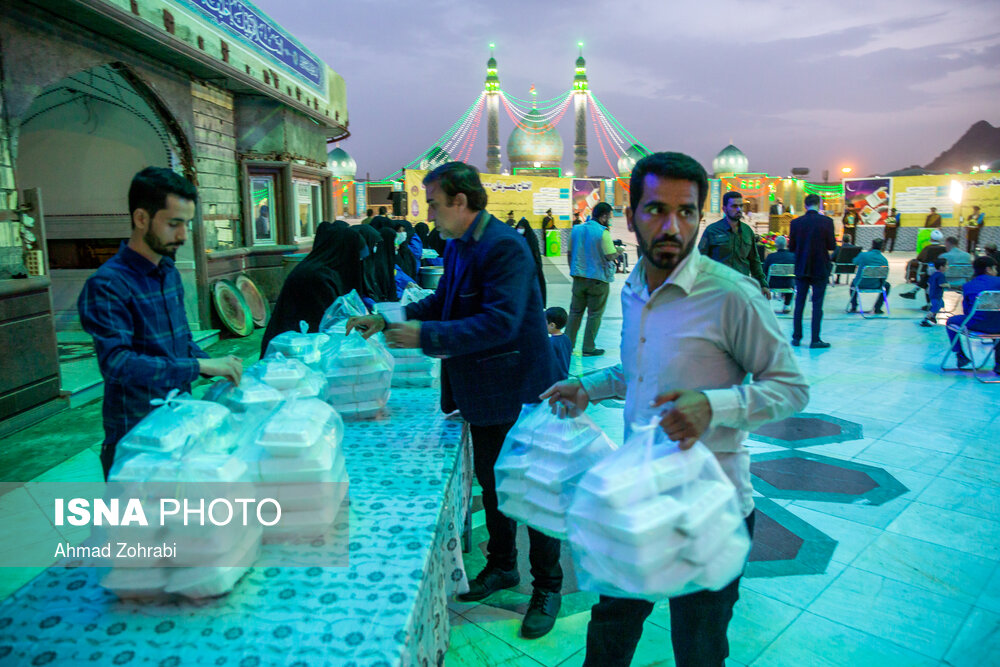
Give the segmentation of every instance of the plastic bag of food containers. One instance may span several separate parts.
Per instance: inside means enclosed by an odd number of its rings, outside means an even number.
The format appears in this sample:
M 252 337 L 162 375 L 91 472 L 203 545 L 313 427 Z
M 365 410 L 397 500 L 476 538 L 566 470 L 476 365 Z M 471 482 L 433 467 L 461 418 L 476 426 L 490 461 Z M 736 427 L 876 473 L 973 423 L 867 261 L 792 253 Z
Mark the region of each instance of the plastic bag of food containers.
M 254 368 L 264 368 L 260 365 L 256 364 L 245 371 L 239 385 L 235 385 L 227 380 L 217 380 L 204 395 L 204 400 L 217 402 L 225 406 L 235 413 L 244 413 L 258 411 L 270 411 L 286 399 L 283 393 L 260 379 L 261 373 L 253 372 Z
M 420 348 L 390 348 L 387 349 L 395 360 L 392 382 L 392 387 L 431 387 L 436 385 L 440 376 L 440 360 L 426 356 Z M 376 304 L 376 309 L 384 314 L 387 320 L 391 322 L 405 321 L 405 306 L 423 299 L 433 294 L 434 290 L 427 290 L 411 285 L 405 289 L 399 303 Z M 382 312 L 385 308 L 389 312 Z
M 719 590 L 741 573 L 751 546 L 734 487 L 712 454 L 701 442 L 684 451 L 663 432 L 656 417 L 648 424 L 634 426 L 627 444 L 598 463 L 581 478 L 568 513 L 568 536 L 581 589 L 608 595 L 656 600 L 706 589 Z
M 329 339 L 329 335 L 324 333 L 308 333 L 308 323 L 304 321 L 299 322 L 300 331 L 287 331 L 277 335 L 270 341 L 264 357 L 270 357 L 280 353 L 285 357 L 297 359 L 310 366 L 315 366 L 320 360 L 321 348 Z
M 554 414 L 548 403 L 524 406 L 517 422 L 508 434 L 495 466 L 500 511 L 550 536 L 566 538 L 566 514 L 579 479 L 589 468 L 617 447 L 590 418 L 581 413 L 574 416 L 568 416 L 564 405 L 556 405 L 558 414 Z
M 380 416 L 389 398 L 391 378 L 395 362 L 384 346 L 372 339 L 365 339 L 358 330 L 348 335 L 334 335 L 324 349 L 322 365 L 326 384 L 323 399 L 337 410 L 345 420 L 373 418 Z

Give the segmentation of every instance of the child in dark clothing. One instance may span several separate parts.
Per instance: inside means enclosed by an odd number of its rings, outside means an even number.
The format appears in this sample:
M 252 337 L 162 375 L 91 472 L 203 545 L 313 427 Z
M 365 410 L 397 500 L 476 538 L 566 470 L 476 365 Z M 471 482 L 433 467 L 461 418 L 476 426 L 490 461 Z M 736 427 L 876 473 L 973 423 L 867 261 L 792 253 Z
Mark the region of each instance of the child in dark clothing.
M 572 343 L 568 336 L 564 335 L 562 331 L 568 322 L 568 314 L 566 310 L 560 307 L 551 307 L 546 310 L 546 318 L 548 325 L 548 331 L 550 335 L 550 340 L 556 360 L 560 380 L 569 378 L 569 365 L 572 353 Z
M 929 299 L 928 315 L 920 322 L 920 326 L 927 327 L 933 326 L 936 322 L 936 315 L 944 306 L 943 299 L 944 289 L 947 285 L 944 270 L 947 265 L 947 260 L 939 257 L 934 260 L 932 265 L 929 269 L 928 284 L 927 290 Z

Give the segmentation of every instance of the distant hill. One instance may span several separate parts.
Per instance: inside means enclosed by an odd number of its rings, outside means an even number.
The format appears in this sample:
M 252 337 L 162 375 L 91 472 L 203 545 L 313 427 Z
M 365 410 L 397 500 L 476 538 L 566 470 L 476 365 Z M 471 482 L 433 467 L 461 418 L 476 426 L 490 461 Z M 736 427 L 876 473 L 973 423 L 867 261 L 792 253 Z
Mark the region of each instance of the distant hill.
M 967 132 L 950 148 L 924 167 L 929 171 L 946 172 L 968 172 L 973 165 L 988 164 L 1000 159 L 1000 127 L 995 127 L 985 120 L 981 120 L 971 126 Z

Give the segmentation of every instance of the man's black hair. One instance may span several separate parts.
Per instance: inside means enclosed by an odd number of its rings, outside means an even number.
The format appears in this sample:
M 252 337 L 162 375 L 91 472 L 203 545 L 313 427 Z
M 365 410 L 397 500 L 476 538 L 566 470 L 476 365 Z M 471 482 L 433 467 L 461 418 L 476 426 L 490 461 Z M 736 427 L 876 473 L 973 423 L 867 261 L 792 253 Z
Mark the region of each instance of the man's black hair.
M 954 237 L 948 237 L 944 238 L 944 243 L 947 245 L 952 245 L 957 248 L 959 244 L 958 239 Z
M 723 196 L 722 205 L 724 209 L 727 206 L 730 200 L 737 198 L 742 199 L 743 197 L 742 193 L 735 191 L 728 191 Z
M 368 217 L 372 217 L 373 215 L 373 209 L 369 208 L 366 211 L 366 216 Z
M 698 212 L 701 213 L 708 190 L 708 181 L 707 174 L 702 165 L 688 155 L 676 152 L 657 152 L 646 156 L 637 162 L 631 173 L 629 192 L 631 209 L 636 212 L 643 194 L 643 183 L 647 174 L 653 174 L 657 177 L 691 181 L 696 184 L 698 189 Z
M 564 329 L 568 321 L 568 313 L 563 307 L 549 307 L 545 312 L 547 322 L 553 324 L 556 328 L 561 330 Z
M 948 262 L 946 258 L 942 257 L 934 258 L 933 265 L 936 269 L 941 270 L 947 266 Z
M 446 204 L 451 205 L 455 196 L 461 193 L 466 195 L 468 208 L 474 211 L 480 211 L 485 209 L 487 204 L 487 194 L 481 183 L 478 169 L 471 165 L 457 161 L 452 161 L 439 166 L 425 176 L 422 183 L 426 187 L 432 184 L 438 184 L 446 197 Z
M 593 208 L 591 216 L 594 220 L 597 220 L 605 215 L 611 215 L 613 210 L 611 205 L 606 202 L 600 202 Z
M 807 194 L 804 200 L 804 205 L 806 208 L 815 207 L 819 207 L 821 203 L 821 197 L 815 193 Z
M 988 268 L 997 266 L 997 262 L 994 258 L 987 256 L 980 256 L 975 258 L 972 265 L 974 273 L 977 276 L 985 274 Z
M 884 239 L 880 238 L 876 238 L 872 240 L 872 249 L 881 251 L 883 247 L 884 243 Z
M 185 178 L 168 168 L 156 167 L 147 167 L 134 176 L 131 183 L 128 196 L 130 218 L 138 208 L 145 210 L 152 219 L 158 211 L 165 208 L 167 196 L 173 194 L 183 199 L 197 203 L 197 188 Z
M 387 207 L 385 206 L 380 206 L 378 210 L 378 214 L 382 216 L 384 216 L 387 212 Z

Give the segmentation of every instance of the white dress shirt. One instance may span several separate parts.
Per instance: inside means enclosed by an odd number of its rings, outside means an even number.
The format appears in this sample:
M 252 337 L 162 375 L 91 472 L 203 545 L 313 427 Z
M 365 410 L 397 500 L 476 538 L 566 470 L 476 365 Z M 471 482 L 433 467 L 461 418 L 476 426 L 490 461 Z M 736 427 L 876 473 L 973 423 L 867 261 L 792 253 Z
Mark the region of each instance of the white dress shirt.
M 783 419 L 804 408 L 808 401 L 808 387 L 775 316 L 756 281 L 706 257 L 695 247 L 662 285 L 649 294 L 642 260 L 637 263 L 622 289 L 623 318 L 621 364 L 591 373 L 580 379 L 592 402 L 614 397 L 626 399 L 624 411 L 626 438 L 635 422 L 644 422 L 665 408 L 650 409 L 649 404 L 657 395 L 672 390 L 703 391 L 713 409 L 710 425 L 699 439 L 712 451 L 738 491 L 745 517 L 753 510 L 749 452 L 743 443 L 749 431 L 771 421 Z

